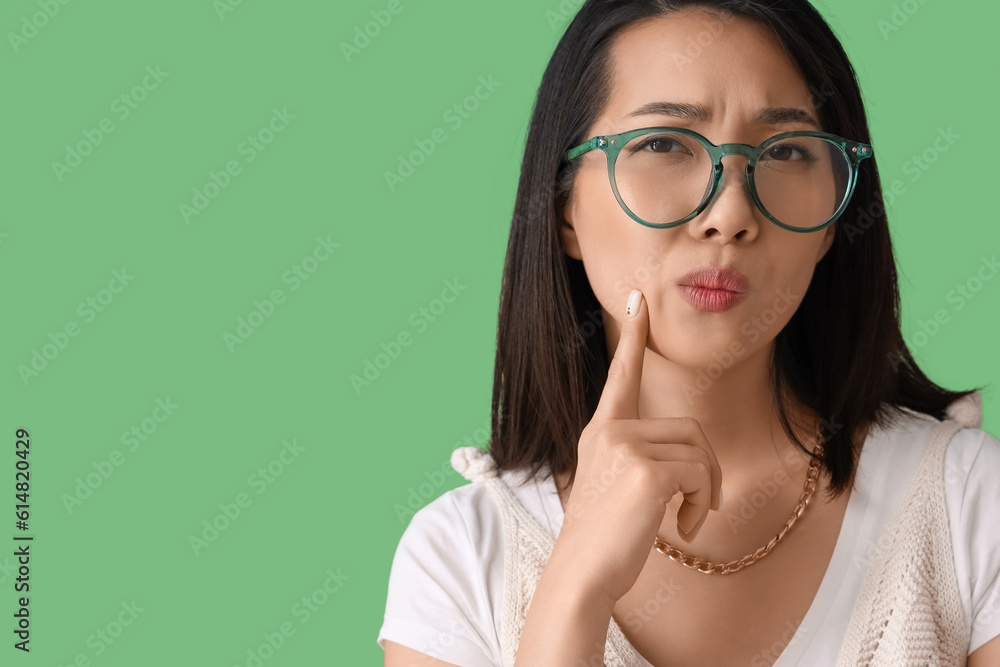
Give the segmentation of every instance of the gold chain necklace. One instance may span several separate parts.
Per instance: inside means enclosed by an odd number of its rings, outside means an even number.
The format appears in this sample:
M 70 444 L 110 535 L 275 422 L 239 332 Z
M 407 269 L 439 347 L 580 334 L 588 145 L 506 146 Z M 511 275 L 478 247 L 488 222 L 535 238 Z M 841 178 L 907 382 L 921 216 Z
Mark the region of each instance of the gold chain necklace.
M 769 542 L 752 553 L 727 563 L 718 563 L 702 559 L 696 556 L 686 554 L 657 536 L 654 540 L 654 547 L 662 554 L 674 561 L 702 573 L 723 575 L 737 572 L 761 559 L 769 553 L 783 537 L 805 510 L 815 489 L 819 470 L 818 459 L 814 458 L 809 466 L 803 491 L 795 508 L 783 527 Z M 822 456 L 822 444 L 815 449 L 818 456 Z

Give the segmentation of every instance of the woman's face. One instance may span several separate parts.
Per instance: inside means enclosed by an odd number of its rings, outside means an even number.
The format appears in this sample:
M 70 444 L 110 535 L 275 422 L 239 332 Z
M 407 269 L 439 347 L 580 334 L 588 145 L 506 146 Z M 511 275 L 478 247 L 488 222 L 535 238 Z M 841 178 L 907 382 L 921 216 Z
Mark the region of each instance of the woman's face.
M 609 338 L 617 338 L 627 296 L 634 286 L 642 291 L 649 309 L 648 348 L 668 359 L 694 368 L 725 360 L 727 353 L 739 357 L 767 346 L 790 319 L 806 291 L 816 265 L 833 242 L 835 224 L 817 232 L 801 233 L 785 230 L 770 222 L 750 199 L 745 187 L 746 158 L 734 154 L 723 158 L 724 174 L 714 202 L 695 218 L 673 229 L 654 229 L 638 224 L 623 211 L 611 190 L 604 151 L 594 150 L 582 156 L 570 198 L 564 213 L 563 246 L 569 256 L 582 260 L 590 283 L 605 312 Z M 822 130 L 807 84 L 775 38 L 761 25 L 740 17 L 688 10 L 632 26 L 619 34 L 612 48 L 612 89 L 606 108 L 586 136 L 606 135 L 649 126 L 677 126 L 692 129 L 715 143 L 745 143 L 755 146 L 772 135 L 791 130 Z M 745 298 L 723 312 L 700 309 L 684 297 L 693 291 L 679 284 L 688 273 L 703 267 L 733 267 L 746 277 Z M 643 107 L 660 102 L 705 108 L 704 117 L 679 116 L 659 111 L 635 113 Z M 757 120 L 764 109 L 799 109 L 816 123 L 787 119 L 795 114 L 776 114 Z

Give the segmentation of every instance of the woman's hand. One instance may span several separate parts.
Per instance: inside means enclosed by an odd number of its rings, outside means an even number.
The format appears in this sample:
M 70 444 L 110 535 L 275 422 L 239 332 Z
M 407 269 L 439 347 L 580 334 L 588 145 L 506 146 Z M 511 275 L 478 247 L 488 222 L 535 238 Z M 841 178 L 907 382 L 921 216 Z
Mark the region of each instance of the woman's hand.
M 632 317 L 624 317 L 621 334 L 597 411 L 580 436 L 576 475 L 566 505 L 565 518 L 552 555 L 573 572 L 571 578 L 612 605 L 630 590 L 641 572 L 665 513 L 665 506 L 678 491 L 685 497 L 677 515 L 677 528 L 683 539 L 692 540 L 712 509 L 719 510 L 722 471 L 698 421 L 690 417 L 638 419 L 639 388 L 648 331 L 648 309 L 640 293 L 638 299 L 630 298 Z

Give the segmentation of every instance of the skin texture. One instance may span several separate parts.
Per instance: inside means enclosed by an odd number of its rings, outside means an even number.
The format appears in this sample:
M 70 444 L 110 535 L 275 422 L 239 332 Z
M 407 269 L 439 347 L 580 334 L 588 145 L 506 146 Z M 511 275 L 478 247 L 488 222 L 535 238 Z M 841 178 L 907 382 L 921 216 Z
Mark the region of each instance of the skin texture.
M 809 235 L 787 231 L 768 221 L 744 191 L 745 157 L 727 156 L 721 189 L 712 205 L 691 221 L 670 230 L 640 226 L 622 210 L 611 191 L 604 152 L 594 150 L 582 157 L 561 233 L 566 254 L 583 262 L 589 281 L 603 309 L 609 358 L 621 359 L 622 368 L 610 375 L 593 428 L 580 441 L 579 486 L 594 482 L 597 470 L 612 467 L 611 451 L 631 451 L 628 471 L 596 501 L 568 490 L 559 497 L 567 513 L 556 547 L 535 591 L 523 631 L 516 664 L 576 665 L 599 654 L 612 613 L 636 648 L 655 664 L 772 664 L 811 603 L 829 563 L 850 493 L 828 504 L 822 496 L 824 475 L 807 511 L 773 554 L 739 574 L 716 578 L 692 572 L 652 551 L 641 521 L 653 527 L 664 517 L 656 534 L 687 551 L 716 561 L 735 558 L 762 546 L 787 517 L 801 492 L 807 462 L 780 429 L 768 387 L 769 359 L 777 333 L 785 326 L 807 289 L 816 266 L 833 243 L 835 225 Z M 628 27 L 613 45 L 614 86 L 608 103 L 586 137 L 668 124 L 693 129 L 716 144 L 737 142 L 756 145 L 779 131 L 822 129 L 806 82 L 765 27 L 743 19 L 689 10 Z M 691 269 L 731 264 L 747 276 L 751 293 L 741 304 L 723 313 L 698 312 L 683 299 L 677 281 Z M 781 470 L 789 480 L 738 534 L 725 515 Z M 659 114 L 629 117 L 630 112 L 653 101 L 703 105 L 712 112 L 709 120 L 695 120 Z M 633 629 L 627 622 L 630 610 L 644 609 L 667 581 L 678 584 L 653 620 Z M 385 653 L 387 667 L 449 665 L 390 642 Z M 759 110 L 770 107 L 796 108 L 810 115 L 817 123 L 755 123 Z M 792 401 L 794 420 L 808 445 L 821 420 Z M 996 663 L 1000 645 L 996 639 L 978 650 L 968 664 L 977 667 Z M 637 323 L 625 321 L 625 302 L 633 287 L 645 296 Z M 685 52 L 702 31 L 716 36 L 693 60 Z M 656 419 L 695 419 L 702 434 L 681 436 L 681 424 Z M 705 386 L 698 375 L 725 359 L 726 370 Z M 681 512 L 684 495 L 701 496 L 696 510 Z M 678 434 L 675 439 L 652 437 L 653 427 Z M 683 539 L 677 523 L 690 527 L 697 520 L 693 536 Z M 726 642 L 718 642 L 719 628 L 726 628 Z M 615 587 L 603 585 L 614 571 Z M 693 461 L 712 462 L 693 469 Z M 556 478 L 561 487 L 569 475 Z
M 836 225 L 808 234 L 787 231 L 769 222 L 750 200 L 743 177 L 747 159 L 736 155 L 723 158 L 724 177 L 715 201 L 696 218 L 674 229 L 653 229 L 637 224 L 622 210 L 611 191 L 604 152 L 593 151 L 580 158 L 580 170 L 564 215 L 563 242 L 567 255 L 582 260 L 591 285 L 604 311 L 609 358 L 616 348 L 626 299 L 631 288 L 640 288 L 649 307 L 650 329 L 639 401 L 639 416 L 691 416 L 699 420 L 725 469 L 753 471 L 751 463 L 769 456 L 773 462 L 783 453 L 772 451 L 771 435 L 776 423 L 767 384 L 770 354 L 774 338 L 791 317 L 811 281 L 815 266 L 832 244 Z M 644 126 L 669 125 L 694 129 L 714 143 L 758 143 L 780 131 L 824 129 L 804 123 L 758 124 L 751 120 L 764 107 L 800 108 L 819 122 L 807 84 L 765 28 L 749 21 L 689 11 L 632 28 L 614 47 L 614 91 L 606 108 L 587 135 L 612 134 Z M 750 297 L 724 313 L 704 313 L 684 302 L 676 281 L 693 268 L 731 264 L 749 278 Z M 633 110 L 654 101 L 705 105 L 712 111 L 711 121 L 705 122 L 658 114 L 628 117 Z M 697 390 L 698 374 L 732 350 L 735 343 L 743 350 L 733 365 L 704 391 Z M 696 59 L 682 58 L 685 47 L 713 21 L 727 31 Z

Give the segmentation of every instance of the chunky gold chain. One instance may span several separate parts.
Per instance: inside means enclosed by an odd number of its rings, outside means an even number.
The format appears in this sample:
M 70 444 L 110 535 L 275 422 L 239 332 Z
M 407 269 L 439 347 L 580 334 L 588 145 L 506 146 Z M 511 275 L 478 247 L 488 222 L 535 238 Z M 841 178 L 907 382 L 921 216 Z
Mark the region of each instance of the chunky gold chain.
M 737 572 L 763 558 L 774 548 L 805 510 L 816 487 L 819 469 L 818 459 L 814 458 L 809 466 L 803 491 L 795 508 L 783 527 L 769 542 L 752 553 L 735 560 L 725 563 L 718 563 L 705 560 L 695 556 L 686 554 L 668 543 L 657 536 L 654 540 L 654 546 L 660 553 L 681 564 L 702 573 L 723 575 Z M 816 451 L 817 455 L 823 454 L 821 445 Z

